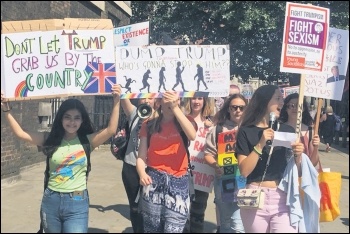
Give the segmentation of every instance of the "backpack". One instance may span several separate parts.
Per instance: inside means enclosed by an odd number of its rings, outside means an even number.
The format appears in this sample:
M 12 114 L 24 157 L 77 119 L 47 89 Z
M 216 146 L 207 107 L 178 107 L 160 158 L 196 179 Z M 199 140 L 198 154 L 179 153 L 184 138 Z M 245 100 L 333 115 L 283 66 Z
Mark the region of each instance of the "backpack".
M 335 114 L 333 114 L 335 118 L 335 129 L 334 127 L 335 131 L 341 131 L 342 126 L 342 122 L 340 116 L 339 116 Z
M 110 148 L 111 152 L 114 157 L 119 160 L 124 160 L 128 144 L 130 136 L 130 132 L 129 121 L 126 121 L 122 127 L 118 129 L 115 135 L 111 137 Z
M 149 117 L 152 113 L 152 109 L 148 104 L 144 103 L 139 105 L 136 110 L 136 113 L 129 126 L 129 121 L 127 121 L 123 124 L 121 128 L 119 128 L 114 136 L 112 136 L 110 144 L 110 150 L 113 156 L 114 156 L 119 160 L 124 160 L 129 141 L 130 137 L 131 130 L 136 120 L 145 119 Z
M 87 159 L 87 165 L 86 180 L 88 177 L 89 173 L 91 170 L 90 153 L 91 155 L 91 146 L 89 141 L 86 135 L 81 136 L 79 135 L 78 135 L 80 143 L 81 143 L 84 149 Z M 44 174 L 44 192 L 47 187 L 48 187 L 49 175 L 49 158 L 47 155 L 46 160 L 46 168 Z M 43 224 L 40 217 L 40 225 L 39 229 L 37 233 L 43 233 Z M 41 213 L 41 211 L 39 212 Z M 40 215 L 41 218 L 41 214 Z

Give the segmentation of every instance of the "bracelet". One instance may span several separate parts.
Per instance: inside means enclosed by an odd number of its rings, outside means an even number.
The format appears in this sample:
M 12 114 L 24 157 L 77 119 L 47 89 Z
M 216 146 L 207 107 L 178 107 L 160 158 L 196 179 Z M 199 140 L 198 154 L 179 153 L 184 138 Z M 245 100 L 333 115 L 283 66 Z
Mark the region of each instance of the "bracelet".
M 253 148 L 253 151 L 259 155 L 262 155 L 262 152 L 257 149 L 255 145 Z

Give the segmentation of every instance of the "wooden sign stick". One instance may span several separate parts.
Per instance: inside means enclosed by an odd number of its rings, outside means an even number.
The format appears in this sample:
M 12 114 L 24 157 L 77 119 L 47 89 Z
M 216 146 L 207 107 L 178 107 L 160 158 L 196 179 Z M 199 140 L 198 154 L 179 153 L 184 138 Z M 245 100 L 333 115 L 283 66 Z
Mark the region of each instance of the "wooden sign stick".
M 304 92 L 305 84 L 305 75 L 303 74 L 301 74 L 300 80 L 299 93 L 298 104 L 297 121 L 295 129 L 296 130 L 295 132 L 297 137 L 297 141 L 299 141 L 301 132 L 302 119 L 303 107 Z

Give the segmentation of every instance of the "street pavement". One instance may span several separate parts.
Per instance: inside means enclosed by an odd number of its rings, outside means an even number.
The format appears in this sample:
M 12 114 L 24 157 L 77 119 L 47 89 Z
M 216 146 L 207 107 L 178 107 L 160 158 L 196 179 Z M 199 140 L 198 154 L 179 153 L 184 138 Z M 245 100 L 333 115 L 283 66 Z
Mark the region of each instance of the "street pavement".
M 90 198 L 89 229 L 89 233 L 133 233 L 129 219 L 129 211 L 127 197 L 122 183 L 121 174 L 122 162 L 114 158 L 109 151 L 109 146 L 105 145 L 92 152 L 91 156 L 92 170 L 90 173 L 88 184 Z M 21 175 L 16 177 L 1 180 L 1 233 L 36 233 L 39 227 L 39 212 L 43 189 L 43 183 L 45 163 L 40 163 L 28 169 L 21 171 Z M 324 168 L 329 168 L 342 174 L 342 184 L 340 202 L 341 214 L 334 222 L 320 223 L 321 233 L 349 233 L 349 148 L 343 148 L 335 146 L 330 153 L 325 153 L 325 147 L 322 143 L 320 146 L 320 159 Z M 215 206 L 213 202 L 214 194 L 210 193 L 205 216 L 205 233 L 212 233 L 216 232 L 216 219 Z

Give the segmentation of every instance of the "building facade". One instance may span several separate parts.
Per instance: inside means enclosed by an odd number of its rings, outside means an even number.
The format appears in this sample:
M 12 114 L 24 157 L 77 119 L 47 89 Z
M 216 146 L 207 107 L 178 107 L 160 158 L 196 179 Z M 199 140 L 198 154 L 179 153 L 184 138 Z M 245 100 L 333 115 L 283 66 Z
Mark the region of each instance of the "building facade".
M 17 21 L 47 19 L 80 18 L 111 19 L 113 27 L 124 26 L 130 24 L 131 10 L 131 1 L 28 1 L 1 1 L 1 21 Z M 2 114 L 1 117 L 1 179 L 10 178 L 15 180 L 20 177 L 20 171 L 31 167 L 41 162 L 45 162 L 45 157 L 36 147 L 22 141 L 15 137 Z M 53 119 L 56 111 L 63 99 L 21 101 L 11 102 L 12 109 L 12 113 L 23 129 L 30 131 L 48 131 Z M 85 105 L 97 130 L 107 125 L 109 113 L 111 109 L 112 101 L 112 96 L 84 96 L 78 97 Z

